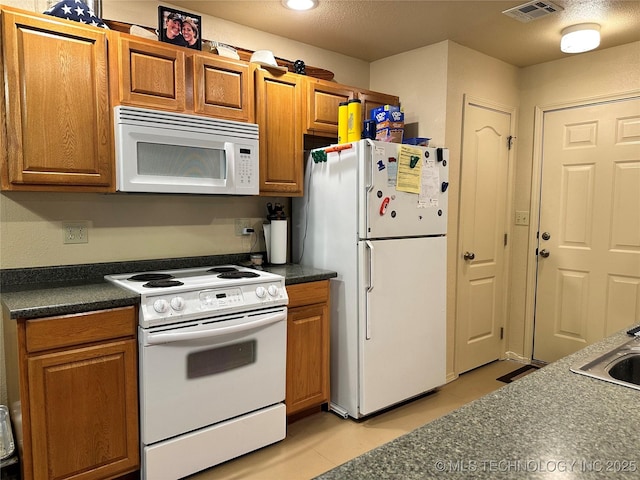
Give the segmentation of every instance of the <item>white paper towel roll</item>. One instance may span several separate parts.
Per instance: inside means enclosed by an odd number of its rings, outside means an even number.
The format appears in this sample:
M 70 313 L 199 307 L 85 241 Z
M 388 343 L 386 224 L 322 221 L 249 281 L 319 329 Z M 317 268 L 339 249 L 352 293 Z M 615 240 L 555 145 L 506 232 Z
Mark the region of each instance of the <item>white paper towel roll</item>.
M 270 245 L 270 253 L 271 259 L 268 261 L 273 264 L 286 264 L 287 242 L 287 220 L 271 220 L 270 238 L 271 236 Z

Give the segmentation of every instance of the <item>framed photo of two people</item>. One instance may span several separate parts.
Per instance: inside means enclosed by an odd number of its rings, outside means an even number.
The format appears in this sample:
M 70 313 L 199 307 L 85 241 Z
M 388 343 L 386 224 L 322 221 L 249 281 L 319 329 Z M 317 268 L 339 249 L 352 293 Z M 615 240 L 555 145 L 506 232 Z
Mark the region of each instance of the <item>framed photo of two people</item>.
M 160 39 L 163 42 L 195 49 L 200 50 L 202 42 L 201 33 L 201 17 L 191 13 L 179 11 L 174 9 L 162 6 L 158 6 L 158 11 Z

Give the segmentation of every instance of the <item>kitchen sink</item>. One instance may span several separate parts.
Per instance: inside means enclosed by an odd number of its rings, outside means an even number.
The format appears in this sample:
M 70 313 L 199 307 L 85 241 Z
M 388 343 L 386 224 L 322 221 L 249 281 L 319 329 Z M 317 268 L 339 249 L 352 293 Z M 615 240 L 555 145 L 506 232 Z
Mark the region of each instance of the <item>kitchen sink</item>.
M 571 367 L 572 372 L 588 376 L 620 385 L 640 390 L 640 337 L 636 337 L 606 353 L 590 359 L 587 362 Z

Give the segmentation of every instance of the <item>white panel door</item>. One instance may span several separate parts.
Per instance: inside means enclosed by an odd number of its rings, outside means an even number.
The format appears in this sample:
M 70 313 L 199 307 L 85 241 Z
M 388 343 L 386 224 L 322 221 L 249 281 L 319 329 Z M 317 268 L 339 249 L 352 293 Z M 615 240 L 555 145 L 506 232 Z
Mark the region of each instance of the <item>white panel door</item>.
M 534 341 L 534 358 L 546 362 L 554 361 L 623 328 L 640 322 L 640 98 L 579 107 L 548 112 L 544 115 L 539 236 Z
M 506 301 L 505 294 L 505 242 L 507 210 L 507 190 L 509 166 L 508 146 L 511 124 L 511 113 L 475 103 L 470 102 L 465 105 L 462 162 L 458 263 L 455 371 L 461 373 L 500 358 L 502 349 L 501 330 L 505 322 Z
M 401 239 L 360 242 L 359 255 L 365 261 L 360 286 L 361 307 L 359 334 L 360 355 L 359 370 L 360 386 L 359 415 L 366 415 L 445 384 L 446 316 L 446 237 L 436 237 Z

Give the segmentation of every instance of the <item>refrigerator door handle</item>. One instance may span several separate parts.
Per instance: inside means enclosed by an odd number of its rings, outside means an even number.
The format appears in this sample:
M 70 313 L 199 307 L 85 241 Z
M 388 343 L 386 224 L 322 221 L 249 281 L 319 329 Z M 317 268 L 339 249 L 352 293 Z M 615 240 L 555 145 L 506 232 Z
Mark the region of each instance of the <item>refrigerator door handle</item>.
M 370 241 L 365 241 L 365 244 L 369 252 L 368 261 L 369 270 L 368 275 L 368 283 L 366 299 L 365 314 L 365 340 L 371 340 L 370 318 L 369 297 L 369 293 L 373 291 L 374 287 L 373 278 L 374 280 L 373 262 L 374 264 L 374 247 Z

